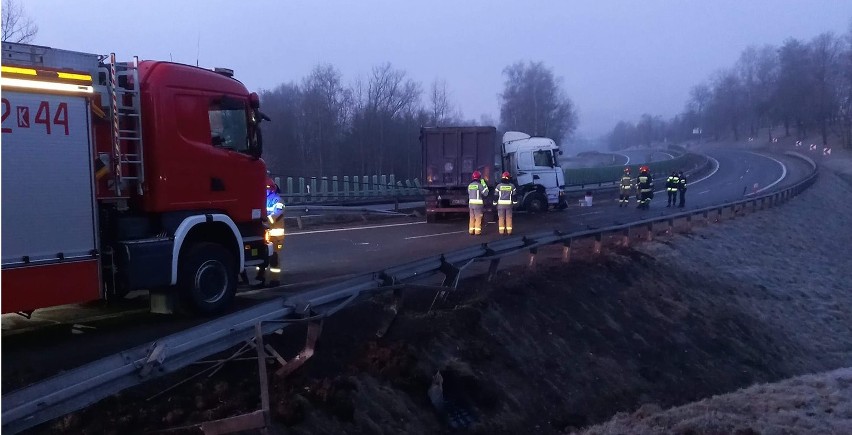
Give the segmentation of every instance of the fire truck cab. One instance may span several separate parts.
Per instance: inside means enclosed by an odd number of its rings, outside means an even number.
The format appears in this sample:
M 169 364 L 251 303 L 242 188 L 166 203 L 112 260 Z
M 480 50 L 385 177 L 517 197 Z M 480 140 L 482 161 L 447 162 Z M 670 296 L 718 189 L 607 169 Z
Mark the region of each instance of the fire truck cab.
M 106 56 L 7 42 L 2 45 L 2 237 L 2 313 L 27 313 L 43 307 L 122 297 L 132 290 L 149 290 L 154 311 L 170 311 L 161 303 L 179 298 L 198 313 L 212 314 L 227 308 L 235 295 L 239 272 L 245 267 L 266 264 L 269 251 L 264 229 L 266 168 L 261 156 L 259 99 L 225 69 L 210 70 L 171 62 L 149 61 L 116 62 L 114 54 Z

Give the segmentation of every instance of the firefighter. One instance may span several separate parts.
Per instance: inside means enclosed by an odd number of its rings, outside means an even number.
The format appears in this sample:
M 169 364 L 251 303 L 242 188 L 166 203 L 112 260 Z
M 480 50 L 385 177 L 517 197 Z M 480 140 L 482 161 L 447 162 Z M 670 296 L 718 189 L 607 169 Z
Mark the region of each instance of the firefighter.
M 497 194 L 498 229 L 500 234 L 512 235 L 512 221 L 513 207 L 516 190 L 515 186 L 510 181 L 510 172 L 503 172 L 501 178 L 501 182 L 495 187 Z
M 648 209 L 652 198 L 653 198 L 653 181 L 647 166 L 642 166 L 636 183 L 638 192 L 637 196 L 638 204 L 637 208 L 642 209 Z
M 280 252 L 283 246 L 283 241 L 285 232 L 284 227 L 284 205 L 281 200 L 280 195 L 280 190 L 275 182 L 271 178 L 267 178 L 266 187 L 266 200 L 267 218 L 264 222 L 268 236 L 268 242 L 272 244 L 272 252 L 268 261 L 268 268 L 270 275 L 269 286 L 274 287 L 280 285 Z M 262 288 L 266 286 L 266 266 L 260 266 L 255 279 L 261 282 L 255 286 Z M 243 281 L 247 282 L 247 275 L 243 271 L 242 276 Z
M 685 204 L 685 196 L 687 188 L 687 181 L 684 176 L 681 170 L 678 175 L 679 180 L 677 188 L 677 192 L 679 192 L 679 201 L 678 208 L 684 208 Z
M 488 196 L 489 190 L 485 182 L 482 178 L 480 171 L 477 170 L 472 173 L 472 180 L 468 187 L 469 211 L 469 234 L 474 235 L 480 235 L 481 233 L 484 202 L 484 198 Z
M 667 178 L 666 183 L 666 188 L 668 200 L 667 201 L 667 207 L 671 207 L 676 205 L 678 193 L 679 179 L 676 171 L 672 171 L 671 175 Z
M 283 247 L 283 241 L 285 233 L 284 222 L 284 205 L 281 200 L 280 195 L 280 190 L 276 183 L 270 178 L 267 179 L 267 190 L 266 203 L 269 234 L 269 241 L 272 245 L 273 251 L 269 261 L 270 280 L 269 285 L 273 287 L 280 285 L 280 279 L 281 271 L 279 262 L 280 260 L 280 252 Z
M 630 168 L 625 166 L 624 170 L 624 174 L 621 178 L 620 187 L 620 192 L 619 207 L 626 207 L 629 202 L 629 198 L 634 188 L 633 180 L 630 174 Z

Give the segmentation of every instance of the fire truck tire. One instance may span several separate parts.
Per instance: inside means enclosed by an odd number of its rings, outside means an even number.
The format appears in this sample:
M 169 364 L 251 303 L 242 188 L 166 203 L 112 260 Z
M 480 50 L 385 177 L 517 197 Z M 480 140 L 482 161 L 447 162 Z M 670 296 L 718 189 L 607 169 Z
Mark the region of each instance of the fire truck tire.
M 212 314 L 222 311 L 231 303 L 235 295 L 237 285 L 238 271 L 237 261 L 229 251 L 219 244 L 206 242 L 202 242 L 190 246 L 180 257 L 177 283 L 185 303 L 190 309 L 201 314 Z

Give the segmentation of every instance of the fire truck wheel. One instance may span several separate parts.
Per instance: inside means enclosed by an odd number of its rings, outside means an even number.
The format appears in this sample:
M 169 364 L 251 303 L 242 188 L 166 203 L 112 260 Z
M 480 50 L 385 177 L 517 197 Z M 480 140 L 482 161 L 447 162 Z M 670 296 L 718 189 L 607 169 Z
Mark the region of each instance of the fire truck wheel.
M 204 242 L 193 245 L 181 255 L 178 276 L 178 285 L 187 305 L 193 310 L 202 314 L 212 314 L 220 311 L 227 307 L 233 299 L 236 291 L 238 274 L 236 260 L 223 246 L 214 243 Z

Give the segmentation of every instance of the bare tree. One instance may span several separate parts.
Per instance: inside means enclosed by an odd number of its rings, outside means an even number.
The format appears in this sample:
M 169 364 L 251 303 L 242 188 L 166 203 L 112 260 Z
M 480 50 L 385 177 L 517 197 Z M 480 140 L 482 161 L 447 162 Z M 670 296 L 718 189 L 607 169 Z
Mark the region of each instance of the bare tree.
M 35 37 L 38 31 L 38 26 L 26 15 L 22 6 L 13 0 L 3 0 L 2 7 L 2 42 L 30 43 Z
M 823 33 L 810 42 L 811 64 L 810 71 L 813 88 L 811 109 L 814 123 L 819 130 L 822 137 L 823 145 L 828 145 L 828 125 L 835 117 L 839 103 L 841 54 L 841 40 L 832 33 Z
M 847 148 L 852 148 L 852 20 L 850 20 L 849 28 L 845 38 L 846 47 L 840 65 L 843 72 L 840 84 L 839 125 L 843 142 Z
M 790 127 L 794 124 L 799 127 L 799 135 L 805 135 L 805 121 L 807 117 L 809 95 L 813 92 L 813 88 L 808 70 L 810 54 L 808 46 L 795 39 L 788 39 L 779 50 L 779 76 L 774 103 L 785 128 L 785 135 L 790 136 Z
M 431 85 L 429 96 L 430 100 L 430 124 L 437 126 L 443 125 L 451 115 L 453 108 L 449 98 L 446 80 L 440 79 L 436 79 Z
M 341 85 L 341 73 L 330 64 L 317 65 L 303 81 L 302 88 L 302 114 L 304 139 L 307 151 L 315 163 L 314 168 L 314 173 L 321 176 L 325 174 L 334 164 L 333 160 L 339 157 L 339 146 L 344 136 L 348 113 L 348 101 L 352 92 Z
M 576 129 L 577 117 L 574 105 L 561 88 L 561 79 L 555 77 L 552 71 L 541 62 L 532 62 L 527 65 L 521 61 L 505 68 L 503 72 L 506 77 L 503 93 L 500 95 L 501 101 L 500 121 L 502 130 L 520 130 L 532 135 L 539 135 L 549 137 L 558 143 Z
M 704 84 L 700 84 L 693 87 L 690 91 L 690 97 L 689 104 L 690 108 L 696 112 L 697 116 L 697 126 L 699 134 L 699 144 L 703 136 L 703 132 L 706 127 L 704 118 L 706 109 L 712 98 L 712 93 L 708 85 Z

